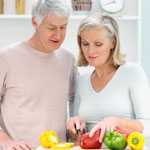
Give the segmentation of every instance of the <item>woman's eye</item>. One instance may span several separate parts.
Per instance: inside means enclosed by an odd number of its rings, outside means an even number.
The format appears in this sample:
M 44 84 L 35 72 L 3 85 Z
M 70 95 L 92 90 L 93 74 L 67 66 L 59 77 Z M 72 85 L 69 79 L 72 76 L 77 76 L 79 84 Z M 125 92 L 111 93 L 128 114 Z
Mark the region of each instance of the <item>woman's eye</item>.
M 98 42 L 94 44 L 99 47 L 103 45 L 102 43 Z
M 86 42 L 82 42 L 83 47 L 84 46 L 88 46 L 89 44 Z

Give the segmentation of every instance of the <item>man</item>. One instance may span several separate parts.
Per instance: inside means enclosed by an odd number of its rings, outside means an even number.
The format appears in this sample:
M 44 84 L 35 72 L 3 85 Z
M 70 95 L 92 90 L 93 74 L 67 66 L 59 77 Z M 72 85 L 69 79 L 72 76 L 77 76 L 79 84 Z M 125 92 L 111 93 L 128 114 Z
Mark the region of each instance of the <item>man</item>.
M 66 105 L 69 98 L 69 91 L 73 82 L 74 76 L 74 60 L 71 54 L 60 47 L 64 39 L 66 31 L 66 27 L 68 22 L 68 10 L 62 1 L 54 0 L 38 0 L 33 7 L 33 13 L 32 22 L 35 32 L 31 38 L 27 41 L 22 43 L 11 46 L 0 55 L 0 85 L 1 119 L 0 124 L 1 128 L 0 133 L 0 144 L 7 146 L 8 149 L 13 150 L 31 150 L 39 145 L 38 136 L 46 130 L 55 130 L 62 139 L 65 140 L 65 131 L 67 111 Z

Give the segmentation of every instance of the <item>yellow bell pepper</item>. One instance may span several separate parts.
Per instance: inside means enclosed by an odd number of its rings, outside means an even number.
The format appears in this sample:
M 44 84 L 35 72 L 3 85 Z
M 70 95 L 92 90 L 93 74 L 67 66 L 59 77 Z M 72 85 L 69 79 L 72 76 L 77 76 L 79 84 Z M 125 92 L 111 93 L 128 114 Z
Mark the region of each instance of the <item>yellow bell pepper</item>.
M 127 139 L 128 146 L 132 149 L 130 150 L 143 150 L 144 146 L 144 135 L 138 132 L 133 132 L 130 134 L 129 135 Z
M 60 143 L 58 144 L 57 144 L 50 149 L 52 150 L 70 150 L 74 145 L 74 143 Z
M 52 130 L 48 131 L 45 131 L 39 138 L 40 144 L 45 148 L 50 148 L 54 146 L 59 143 L 59 139 L 56 132 Z

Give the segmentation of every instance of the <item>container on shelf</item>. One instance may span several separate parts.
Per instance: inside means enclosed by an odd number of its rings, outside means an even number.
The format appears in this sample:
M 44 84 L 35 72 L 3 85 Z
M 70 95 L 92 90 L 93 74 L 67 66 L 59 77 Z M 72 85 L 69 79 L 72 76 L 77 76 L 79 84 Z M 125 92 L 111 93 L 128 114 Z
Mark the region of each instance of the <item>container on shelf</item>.
M 72 0 L 72 7 L 73 13 L 77 13 L 76 12 L 78 13 L 79 11 L 80 14 L 85 13 L 91 11 L 92 7 L 92 0 Z
M 15 0 L 4 0 L 4 14 L 7 15 L 14 15 L 15 13 Z
M 16 0 L 16 14 L 20 15 L 21 14 L 25 14 L 25 0 Z
M 0 0 L 0 14 L 3 14 L 4 12 L 4 0 Z

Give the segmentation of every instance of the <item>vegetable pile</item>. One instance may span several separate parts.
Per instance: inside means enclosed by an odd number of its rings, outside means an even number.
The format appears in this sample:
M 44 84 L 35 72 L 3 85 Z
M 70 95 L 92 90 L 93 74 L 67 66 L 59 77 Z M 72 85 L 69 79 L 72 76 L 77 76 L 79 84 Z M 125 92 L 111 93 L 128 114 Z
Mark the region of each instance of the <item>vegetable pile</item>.
M 125 150 L 127 146 L 131 150 L 143 150 L 144 146 L 144 136 L 142 133 L 138 132 L 131 132 L 133 133 L 126 132 L 126 133 L 121 131 L 124 131 L 118 128 L 119 129 L 115 130 L 107 131 L 104 138 L 103 142 L 108 149 L 113 150 Z M 45 131 L 39 138 L 40 143 L 42 147 L 47 148 L 51 148 L 51 150 L 71 150 L 71 149 L 74 145 L 74 143 L 61 142 L 60 138 L 59 137 L 55 131 L 51 130 L 49 131 Z M 80 140 L 80 147 L 84 149 L 99 149 L 102 147 L 102 143 L 99 142 L 99 138 L 101 133 L 101 130 L 97 130 L 93 136 L 94 137 L 89 137 L 89 133 L 88 132 L 81 135 Z
M 116 130 L 111 131 L 107 131 L 104 138 L 103 142 L 108 149 L 113 150 L 125 150 L 127 147 L 131 149 L 129 150 L 143 150 L 144 146 L 144 135 L 142 133 L 138 132 L 134 132 L 130 133 L 126 131 L 125 133 L 121 128 L 117 128 Z M 101 132 L 99 131 L 97 131 L 93 137 L 89 137 L 89 133 L 86 133 L 81 136 L 80 143 L 80 147 L 84 149 L 98 149 L 102 147 L 102 143 L 99 142 L 99 137 Z
M 39 138 L 40 143 L 43 148 L 51 148 L 51 150 L 70 150 L 74 145 L 74 143 L 69 143 L 65 142 L 67 143 L 61 142 L 61 141 L 56 132 L 52 130 L 48 131 L 45 131 Z

